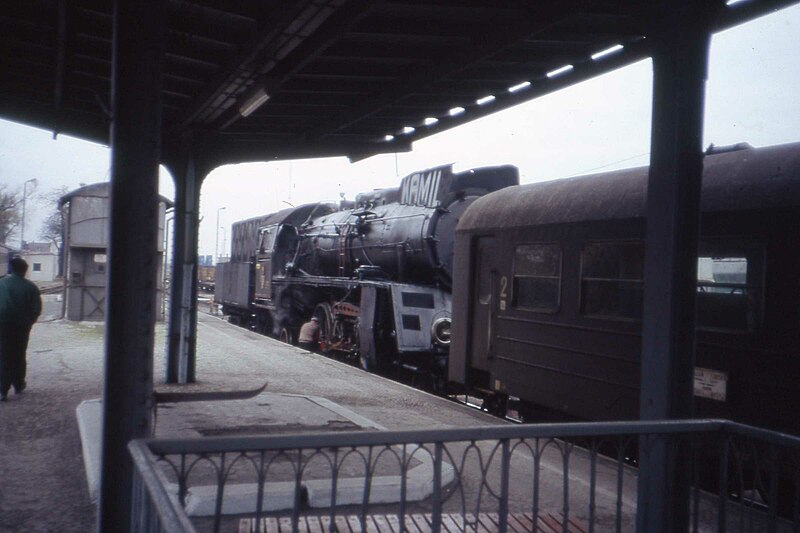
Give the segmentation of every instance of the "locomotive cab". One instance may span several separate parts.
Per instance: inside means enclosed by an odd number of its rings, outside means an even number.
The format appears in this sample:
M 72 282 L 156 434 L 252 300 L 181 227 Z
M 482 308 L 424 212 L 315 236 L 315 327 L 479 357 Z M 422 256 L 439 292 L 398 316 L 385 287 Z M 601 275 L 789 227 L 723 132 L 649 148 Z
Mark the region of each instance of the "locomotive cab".
M 259 229 L 259 244 L 255 262 L 257 284 L 255 290 L 255 300 L 272 300 L 273 293 L 272 288 L 272 282 L 274 278 L 291 274 L 293 262 L 296 252 L 299 239 L 296 228 L 292 225 L 282 224 L 277 224 Z

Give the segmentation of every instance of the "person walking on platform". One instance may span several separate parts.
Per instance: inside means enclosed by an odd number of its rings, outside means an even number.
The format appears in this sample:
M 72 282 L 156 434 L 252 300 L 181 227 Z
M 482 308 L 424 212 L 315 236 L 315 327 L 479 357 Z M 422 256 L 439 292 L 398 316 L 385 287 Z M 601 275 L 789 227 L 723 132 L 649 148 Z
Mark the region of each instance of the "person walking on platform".
M 304 349 L 314 352 L 319 348 L 318 342 L 319 344 L 320 327 L 318 318 L 315 315 L 310 321 L 303 324 L 299 333 L 298 346 Z
M 0 401 L 6 401 L 8 392 L 13 384 L 16 395 L 22 393 L 26 386 L 26 352 L 31 328 L 40 315 L 42 306 L 39 288 L 25 277 L 29 265 L 21 258 L 14 258 L 9 263 L 11 273 L 0 279 Z

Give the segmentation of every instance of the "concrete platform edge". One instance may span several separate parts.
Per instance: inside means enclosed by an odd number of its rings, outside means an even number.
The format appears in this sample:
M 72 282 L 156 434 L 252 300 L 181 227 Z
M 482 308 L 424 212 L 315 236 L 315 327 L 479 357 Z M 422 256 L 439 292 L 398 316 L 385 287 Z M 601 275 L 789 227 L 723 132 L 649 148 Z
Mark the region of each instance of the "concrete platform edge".
M 99 494 L 100 472 L 101 465 L 100 461 L 102 445 L 102 399 L 92 399 L 81 402 L 76 409 L 76 415 L 78 424 L 85 471 L 90 499 L 93 503 L 97 503 Z
M 76 409 L 88 487 L 91 501 L 96 504 L 99 493 L 102 428 L 102 399 L 93 399 L 82 402 Z M 421 501 L 433 493 L 433 459 L 427 451 L 418 454 L 409 449 L 409 454 L 414 454 L 420 464 L 407 472 L 406 501 Z M 226 484 L 222 510 L 223 514 L 246 514 L 256 512 L 257 484 Z M 274 482 L 266 484 L 262 505 L 265 511 L 275 511 L 289 509 L 295 504 L 295 482 Z M 217 487 L 210 485 L 192 487 L 186 499 L 186 509 L 188 516 L 207 516 L 215 514 Z M 372 478 L 370 488 L 370 503 L 393 503 L 400 500 L 401 476 L 377 476 Z M 336 505 L 356 505 L 363 502 L 365 481 L 364 476 L 337 480 Z M 386 428 L 336 403 L 321 397 L 291 394 L 282 394 L 286 396 L 302 397 L 336 413 L 363 428 L 381 430 Z M 309 506 L 313 508 L 330 507 L 332 492 L 332 479 L 305 480 L 300 487 L 307 493 Z M 445 462 L 442 466 L 442 478 L 445 485 L 454 480 L 454 468 Z M 168 489 L 178 497 L 178 486 L 172 485 Z

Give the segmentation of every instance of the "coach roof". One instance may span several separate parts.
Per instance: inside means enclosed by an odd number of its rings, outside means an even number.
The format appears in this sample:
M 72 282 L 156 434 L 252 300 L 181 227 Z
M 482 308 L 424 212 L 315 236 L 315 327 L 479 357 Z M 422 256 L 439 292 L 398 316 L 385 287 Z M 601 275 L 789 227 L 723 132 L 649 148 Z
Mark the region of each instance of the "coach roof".
M 605 173 L 543 182 L 507 188 L 480 198 L 469 207 L 462 217 L 457 231 L 566 223 L 597 220 L 639 218 L 645 216 L 647 188 L 648 166 Z M 800 142 L 763 148 L 748 148 L 708 155 L 704 158 L 702 205 L 703 212 L 780 208 L 800 205 Z

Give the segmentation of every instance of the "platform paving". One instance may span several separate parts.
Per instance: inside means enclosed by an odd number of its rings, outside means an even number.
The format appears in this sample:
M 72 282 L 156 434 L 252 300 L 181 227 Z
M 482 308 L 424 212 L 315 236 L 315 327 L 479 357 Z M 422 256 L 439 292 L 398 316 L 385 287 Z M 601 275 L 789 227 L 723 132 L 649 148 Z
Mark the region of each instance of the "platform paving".
M 365 372 L 348 365 L 294 348 L 224 322 L 221 318 L 200 313 L 198 328 L 197 383 L 181 386 L 164 384 L 165 324 L 156 325 L 155 376 L 157 392 L 206 392 L 256 389 L 269 382 L 264 392 L 248 400 L 159 405 L 156 427 L 156 436 L 243 435 L 352 430 L 393 430 L 481 426 L 506 423 L 487 414 Z M 97 461 L 99 447 L 82 446 L 76 409 L 81 405 L 93 408 L 98 421 L 103 372 L 103 324 L 73 323 L 46 316 L 33 328 L 28 355 L 28 389 L 23 395 L 11 395 L 8 402 L 0 404 L 0 532 L 94 532 L 97 511 L 91 499 L 92 457 Z M 618 499 L 616 467 L 612 464 L 598 467 L 594 531 L 633 530 L 636 507 L 636 472 L 628 467 L 623 467 L 622 492 Z M 540 474 L 540 511 L 558 514 L 563 504 L 563 474 L 558 453 L 551 449 L 552 456 L 543 456 Z M 530 512 L 531 454 L 518 453 L 511 459 L 509 507 L 512 513 Z M 572 455 L 569 475 L 570 519 L 585 522 L 589 485 L 586 455 L 579 451 Z M 460 479 L 465 490 L 483 486 L 479 468 L 473 468 Z M 450 498 L 443 507 L 445 513 L 459 513 L 458 498 Z M 205 503 L 201 498 L 193 500 L 195 515 L 202 516 Z M 237 515 L 224 522 L 233 531 L 241 524 Z M 703 512 L 699 531 L 713 531 Z M 381 505 L 373 512 L 391 516 L 393 510 Z M 477 445 L 484 457 L 491 451 L 491 443 Z M 423 508 L 409 508 L 408 513 L 430 512 Z M 617 508 L 621 511 L 619 525 L 614 518 Z M 473 447 L 472 461 L 478 460 L 477 448 Z M 328 496 L 319 492 L 323 507 Z M 310 501 L 315 491 L 308 489 Z
M 8 402 L 0 405 L 0 532 L 93 532 L 96 516 L 87 481 L 76 411 L 81 402 L 101 397 L 103 369 L 103 324 L 75 323 L 45 317 L 33 327 L 28 354 L 28 390 L 22 395 L 11 394 Z M 216 391 L 257 388 L 267 381 L 269 394 L 291 394 L 323 398 L 383 427 L 391 429 L 456 427 L 500 422 L 484 414 L 325 358 L 286 346 L 257 334 L 229 325 L 217 317 L 201 314 L 198 329 L 197 383 L 186 386 L 163 385 L 165 339 L 164 324 L 157 325 L 155 347 L 155 378 L 158 391 Z M 162 409 L 157 422 L 158 433 L 171 431 L 167 409 Z M 219 412 L 225 424 L 236 425 L 228 410 Z M 298 426 L 288 423 L 283 431 L 296 431 Z M 353 421 L 330 425 L 334 430 Z
M 0 532 L 93 532 L 95 520 L 95 509 L 90 500 L 87 488 L 75 409 L 81 401 L 101 395 L 102 357 L 102 328 L 62 322 L 42 322 L 35 325 L 32 331 L 28 353 L 28 389 L 21 395 L 11 394 L 7 402 L 0 404 Z

